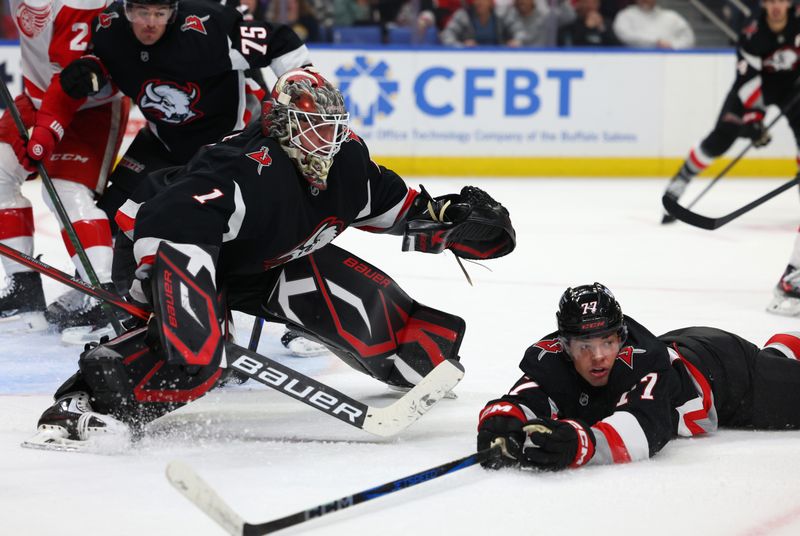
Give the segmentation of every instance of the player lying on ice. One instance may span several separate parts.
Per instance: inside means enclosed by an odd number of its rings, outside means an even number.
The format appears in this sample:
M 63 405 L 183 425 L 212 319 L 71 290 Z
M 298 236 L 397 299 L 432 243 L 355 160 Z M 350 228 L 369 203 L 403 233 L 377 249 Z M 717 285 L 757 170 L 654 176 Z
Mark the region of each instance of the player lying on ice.
M 611 292 L 599 283 L 570 288 L 561 296 L 557 318 L 558 330 L 528 348 L 520 364 L 523 374 L 506 396 L 489 402 L 479 415 L 478 448 L 482 450 L 499 440 L 504 454 L 486 463 L 487 467 L 519 466 L 558 470 L 590 464 L 622 463 L 646 459 L 661 450 L 675 436 L 694 436 L 716 431 L 718 426 L 758 429 L 800 428 L 800 333 L 774 335 L 763 349 L 731 333 L 708 327 L 681 328 L 658 337 L 624 314 Z
M 449 249 L 459 257 L 484 260 L 512 252 L 516 238 L 506 209 L 478 188 L 466 187 L 460 193 L 434 198 L 408 187 L 396 173 L 371 161 L 365 143 L 349 130 L 342 94 L 314 70 L 307 68 L 288 71 L 277 82 L 270 100 L 265 102 L 262 121 L 201 150 L 186 166 L 159 171 L 120 210 L 116 219 L 123 234 L 115 244 L 114 277 L 117 286 L 130 284 L 130 297 L 154 311 L 149 324 L 82 352 L 78 372 L 55 392 L 56 403 L 40 417 L 36 442 L 69 444 L 92 438 L 92 434 L 110 430 L 135 431 L 147 423 L 205 394 L 219 382 L 228 363 L 224 349 L 224 322 L 230 309 L 284 323 L 325 344 L 351 366 L 387 384 L 411 388 L 444 359 L 456 359 L 464 328 L 463 319 L 425 306 L 408 297 L 386 273 L 329 243 L 350 225 L 372 232 L 404 235 L 403 249 L 432 252 Z

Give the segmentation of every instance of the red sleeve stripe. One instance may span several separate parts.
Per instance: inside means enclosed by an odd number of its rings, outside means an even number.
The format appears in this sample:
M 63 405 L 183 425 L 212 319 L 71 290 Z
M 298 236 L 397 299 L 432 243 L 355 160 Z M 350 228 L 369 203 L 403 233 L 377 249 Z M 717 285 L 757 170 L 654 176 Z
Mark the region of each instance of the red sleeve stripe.
M 406 217 L 407 211 L 418 194 L 417 190 L 409 189 L 403 200 L 388 210 L 382 213 L 366 219 L 360 219 L 361 213 L 353 225 L 359 229 L 370 232 L 381 232 L 391 228 L 404 218 Z M 370 205 L 367 209 L 365 216 L 369 215 Z
M 791 332 L 789 333 L 782 333 L 774 335 L 767 341 L 765 348 L 773 348 L 779 351 L 787 357 L 795 360 L 800 359 L 800 332 Z
M 607 423 L 600 421 L 591 427 L 597 432 L 602 433 L 605 438 L 610 451 L 613 463 L 627 463 L 631 461 L 631 457 L 626 447 L 624 442 L 614 427 Z
M 512 395 L 517 395 L 522 391 L 530 389 L 539 387 L 538 384 L 532 381 L 527 382 L 523 383 L 516 386 L 507 394 Z

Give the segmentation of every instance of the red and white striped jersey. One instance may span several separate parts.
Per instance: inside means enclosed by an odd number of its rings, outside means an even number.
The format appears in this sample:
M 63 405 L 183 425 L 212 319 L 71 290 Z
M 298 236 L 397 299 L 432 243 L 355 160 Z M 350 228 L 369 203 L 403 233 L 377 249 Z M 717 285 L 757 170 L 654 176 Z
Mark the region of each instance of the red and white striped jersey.
M 71 62 L 87 53 L 91 35 L 91 21 L 114 0 L 9 0 L 12 15 L 19 31 L 24 90 L 38 108 L 54 74 L 58 73 Z M 81 108 L 93 107 L 121 97 L 119 93 L 112 95 L 110 91 L 105 91 L 89 99 Z

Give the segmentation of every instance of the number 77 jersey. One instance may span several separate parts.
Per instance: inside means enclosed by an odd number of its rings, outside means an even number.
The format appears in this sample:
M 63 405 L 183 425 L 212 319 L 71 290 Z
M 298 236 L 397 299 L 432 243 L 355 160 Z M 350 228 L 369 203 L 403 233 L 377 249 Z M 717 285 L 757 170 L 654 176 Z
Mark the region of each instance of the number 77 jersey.
M 90 41 L 92 20 L 114 0 L 9 0 L 11 13 L 20 35 L 24 90 L 38 109 L 54 74 L 58 73 L 69 63 L 87 53 Z M 112 95 L 108 93 L 98 98 L 90 99 L 83 107 L 91 107 L 121 98 L 120 94 Z
M 578 419 L 590 425 L 596 441 L 595 454 L 590 463 L 621 463 L 645 459 L 655 454 L 676 435 L 694 435 L 712 430 L 695 428 L 687 434 L 680 426 L 681 408 L 702 408 L 702 394 L 683 364 L 671 359 L 666 345 L 633 319 L 624 316 L 629 333 L 611 369 L 607 385 L 600 387 L 593 387 L 579 375 L 554 332 L 528 348 L 520 365 L 524 374 L 504 398 L 519 405 L 528 419 L 541 418 Z

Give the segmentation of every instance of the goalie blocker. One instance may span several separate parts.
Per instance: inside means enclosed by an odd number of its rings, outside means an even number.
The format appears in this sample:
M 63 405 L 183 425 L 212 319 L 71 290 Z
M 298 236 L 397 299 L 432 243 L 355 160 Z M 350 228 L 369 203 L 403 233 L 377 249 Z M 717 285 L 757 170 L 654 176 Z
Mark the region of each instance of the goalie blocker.
M 324 343 L 354 368 L 388 384 L 403 387 L 413 387 L 445 360 L 456 361 L 465 326 L 463 319 L 422 305 L 409 297 L 387 274 L 342 249 L 332 245 L 255 277 L 230 278 L 224 287 L 229 308 L 291 325 L 309 337 Z M 92 413 L 109 415 L 139 432 L 147 423 L 198 398 L 217 385 L 227 365 L 211 273 L 204 268 L 198 270 L 190 258 L 167 243 L 161 243 L 150 280 L 155 313 L 148 325 L 133 329 L 111 341 L 88 347 L 79 358 L 79 371 L 57 390 L 55 398 L 66 402 L 46 410 L 38 427 L 63 428 L 63 438 L 69 441 L 81 439 L 75 431 L 80 415 L 69 412 L 69 401 L 77 393 L 86 393 Z M 353 412 L 334 415 L 345 420 Z M 286 390 L 308 388 L 299 384 Z

